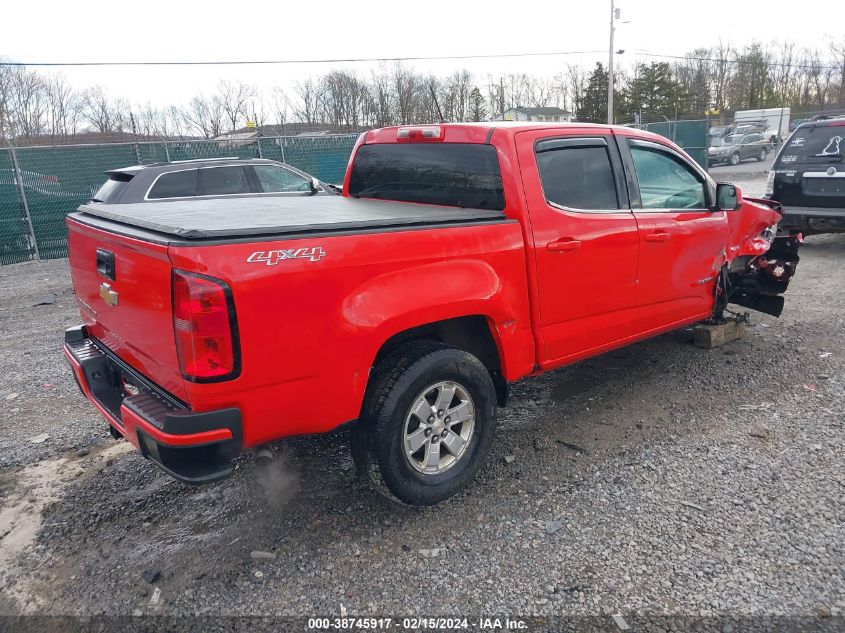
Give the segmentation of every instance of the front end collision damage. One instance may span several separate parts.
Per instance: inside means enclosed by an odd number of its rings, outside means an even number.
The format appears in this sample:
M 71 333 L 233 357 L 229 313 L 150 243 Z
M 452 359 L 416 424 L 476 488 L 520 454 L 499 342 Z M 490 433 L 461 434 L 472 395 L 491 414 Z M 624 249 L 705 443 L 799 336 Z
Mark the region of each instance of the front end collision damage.
M 795 273 L 799 259 L 797 251 L 803 240 L 801 234 L 777 234 L 777 226 L 773 225 L 746 239 L 736 250 L 736 256 L 722 268 L 717 286 L 717 297 L 714 313 L 715 320 L 721 320 L 728 303 L 734 304 L 779 317 L 784 307 L 784 299 L 782 295 L 787 289 L 790 279 Z M 768 199 L 746 198 L 744 200 L 765 206 L 782 215 L 782 210 L 779 204 Z

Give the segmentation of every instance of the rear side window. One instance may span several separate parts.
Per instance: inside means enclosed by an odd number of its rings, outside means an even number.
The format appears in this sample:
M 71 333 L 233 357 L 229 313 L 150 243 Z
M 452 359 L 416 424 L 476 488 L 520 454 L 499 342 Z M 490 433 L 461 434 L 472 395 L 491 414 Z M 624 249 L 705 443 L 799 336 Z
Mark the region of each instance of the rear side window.
M 842 153 L 845 149 L 845 126 L 814 126 L 797 129 L 789 139 L 778 157 L 777 164 L 785 167 L 795 163 L 804 164 L 814 164 L 837 163 L 842 161 Z
M 196 196 L 197 190 L 197 169 L 172 172 L 163 174 L 157 178 L 147 196 L 148 199 L 158 199 Z
M 269 165 L 254 165 L 253 168 L 263 193 L 292 192 L 307 192 L 311 191 L 310 181 L 306 178 L 286 169 L 277 166 Z
M 228 195 L 252 193 L 248 180 L 246 170 L 243 166 L 229 166 L 225 167 L 204 168 L 200 169 L 200 195 Z
M 122 195 L 128 184 L 133 179 L 133 174 L 118 173 L 110 174 L 108 180 L 102 185 L 92 197 L 91 200 L 95 202 L 112 203 L 118 200 Z
M 355 197 L 376 198 L 430 204 L 482 209 L 503 210 L 505 205 L 501 174 L 496 151 L 491 145 L 450 143 L 400 143 L 394 144 L 374 144 L 361 146 L 355 156 L 350 177 L 349 194 Z
M 611 164 L 606 143 L 603 139 L 562 139 L 558 141 L 545 141 L 537 144 L 537 160 L 545 196 L 548 202 L 568 208 L 590 210 L 619 208 Z

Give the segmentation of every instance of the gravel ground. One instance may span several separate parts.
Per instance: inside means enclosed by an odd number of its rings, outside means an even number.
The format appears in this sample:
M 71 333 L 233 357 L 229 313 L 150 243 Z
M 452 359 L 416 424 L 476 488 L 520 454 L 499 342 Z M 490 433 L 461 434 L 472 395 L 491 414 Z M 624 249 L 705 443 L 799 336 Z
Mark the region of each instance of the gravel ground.
M 693 348 L 689 330 L 680 331 L 514 385 L 511 404 L 500 412 L 500 431 L 489 463 L 470 490 L 436 507 L 422 510 L 394 506 L 356 480 L 344 433 L 279 442 L 276 461 L 267 469 L 243 455 L 231 479 L 197 489 L 175 482 L 107 435 L 104 423 L 78 393 L 60 352 L 61 330 L 77 321 L 65 260 L 0 267 L 0 320 L 3 414 L 0 439 L 0 614 L 106 615 L 402 615 L 515 614 L 530 616 L 592 615 L 608 621 L 617 611 L 635 623 L 638 617 L 672 615 L 749 617 L 798 618 L 839 631 L 845 626 L 845 354 L 845 235 L 808 238 L 781 320 L 755 314 L 744 338 L 715 351 Z M 52 295 L 56 303 L 32 307 Z

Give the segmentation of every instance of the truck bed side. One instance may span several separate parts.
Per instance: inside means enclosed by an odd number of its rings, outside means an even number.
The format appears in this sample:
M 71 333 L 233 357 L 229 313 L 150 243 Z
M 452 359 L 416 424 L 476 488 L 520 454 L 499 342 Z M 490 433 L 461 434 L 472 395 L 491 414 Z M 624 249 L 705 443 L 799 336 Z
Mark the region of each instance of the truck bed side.
M 358 417 L 369 372 L 379 350 L 394 334 L 435 321 L 477 315 L 488 321 L 502 359 L 502 372 L 509 381 L 529 373 L 534 365 L 534 349 L 529 320 L 525 262 L 520 225 L 513 220 L 474 225 L 250 242 L 236 242 L 207 246 L 187 244 L 170 245 L 169 254 L 175 268 L 212 275 L 230 283 L 238 316 L 243 372 L 237 379 L 212 385 L 193 384 L 189 386 L 192 406 L 200 411 L 239 405 L 245 418 L 264 421 L 245 430 L 244 445 L 251 445 L 282 436 L 325 431 Z M 315 257 L 287 257 L 278 253 L 318 253 Z

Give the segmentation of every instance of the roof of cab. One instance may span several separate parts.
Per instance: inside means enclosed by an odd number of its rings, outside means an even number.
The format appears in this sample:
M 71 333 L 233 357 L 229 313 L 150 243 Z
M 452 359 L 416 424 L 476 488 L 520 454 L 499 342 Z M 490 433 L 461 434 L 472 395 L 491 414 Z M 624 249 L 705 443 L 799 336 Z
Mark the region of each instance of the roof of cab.
M 627 136 L 665 141 L 666 139 L 654 133 L 626 126 L 578 122 L 502 121 L 484 122 L 438 123 L 398 125 L 371 130 L 363 133 L 364 143 L 389 143 L 397 141 L 397 131 L 401 128 L 414 128 L 437 127 L 445 128 L 443 141 L 448 142 L 485 143 L 489 142 L 494 132 L 503 132 L 511 137 L 518 132 L 548 130 L 580 130 L 589 129 L 599 133 L 609 131 Z

